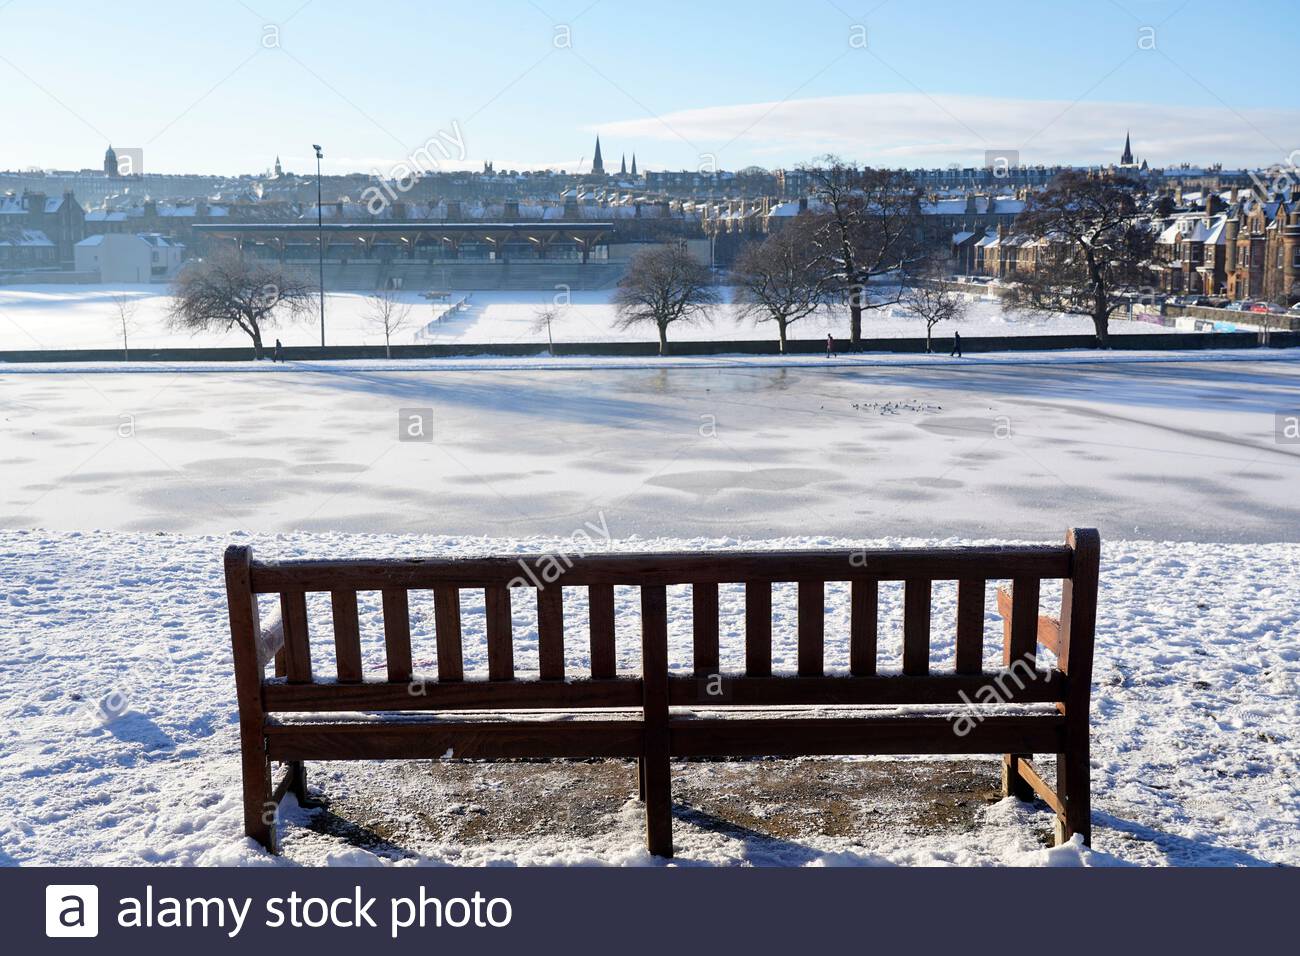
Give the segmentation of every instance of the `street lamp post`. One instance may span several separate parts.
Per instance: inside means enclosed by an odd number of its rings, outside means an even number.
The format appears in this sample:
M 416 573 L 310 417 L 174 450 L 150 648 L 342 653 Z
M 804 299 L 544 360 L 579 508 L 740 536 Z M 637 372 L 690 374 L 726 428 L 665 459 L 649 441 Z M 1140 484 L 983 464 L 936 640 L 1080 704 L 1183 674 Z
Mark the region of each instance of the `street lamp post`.
M 318 231 L 320 321 L 321 340 L 321 347 L 325 348 L 325 314 L 323 220 L 321 174 L 322 146 L 314 144 L 317 168 L 318 201 L 317 205 Z

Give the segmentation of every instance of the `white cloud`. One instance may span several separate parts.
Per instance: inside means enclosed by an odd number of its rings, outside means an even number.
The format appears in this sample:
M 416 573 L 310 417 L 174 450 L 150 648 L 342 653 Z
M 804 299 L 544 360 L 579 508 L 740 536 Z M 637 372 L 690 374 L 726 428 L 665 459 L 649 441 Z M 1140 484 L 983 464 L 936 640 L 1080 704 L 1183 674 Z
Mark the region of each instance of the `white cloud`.
M 1217 105 L 1177 106 L 1139 102 L 1079 102 L 911 93 L 881 93 L 701 108 L 599 125 L 601 135 L 612 141 L 634 139 L 672 142 L 679 162 L 693 166 L 681 142 L 686 139 L 704 153 L 717 153 L 720 166 L 733 169 L 747 164 L 784 165 L 830 152 L 863 162 L 899 166 L 941 166 L 956 162 L 966 165 L 982 164 L 985 150 L 1020 149 L 1022 163 L 1035 164 L 1111 162 L 1119 157 L 1126 130 L 1132 130 L 1135 152 L 1153 165 L 1223 162 L 1227 166 L 1265 166 L 1281 161 L 1300 144 L 1300 110 L 1233 109 Z

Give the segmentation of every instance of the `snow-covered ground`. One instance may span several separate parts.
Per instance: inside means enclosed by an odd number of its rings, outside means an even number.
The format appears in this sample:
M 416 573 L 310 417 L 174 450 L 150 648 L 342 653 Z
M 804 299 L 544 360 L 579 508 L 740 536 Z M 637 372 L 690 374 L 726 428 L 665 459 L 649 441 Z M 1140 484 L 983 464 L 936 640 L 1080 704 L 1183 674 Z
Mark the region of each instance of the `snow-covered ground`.
M 121 348 L 121 332 L 115 298 L 126 295 L 135 303 L 130 343 L 139 348 L 202 346 L 248 346 L 248 338 L 240 332 L 192 334 L 168 328 L 166 314 L 171 301 L 163 285 L 98 286 L 0 286 L 0 349 Z M 535 327 L 538 311 L 552 306 L 555 294 L 540 292 L 452 292 L 449 302 L 468 297 L 466 309 L 447 316 L 447 302 L 430 303 L 414 291 L 398 294 L 411 308 L 406 325 L 393 338 L 394 345 L 418 342 L 492 344 L 546 341 L 546 332 Z M 655 341 L 655 329 L 617 330 L 610 291 L 572 292 L 551 330 L 555 342 Z M 966 335 L 1091 334 L 1091 322 L 1083 317 L 1063 315 L 1047 319 L 1006 313 L 996 300 L 971 299 L 967 318 L 955 327 Z M 332 345 L 383 345 L 383 336 L 370 317 L 373 308 L 362 293 L 327 294 L 327 340 Z M 775 327 L 737 321 L 731 305 L 721 305 L 711 322 L 674 328 L 670 338 L 681 340 L 749 340 L 775 337 Z M 899 306 L 867 312 L 863 334 L 868 337 L 924 337 L 924 325 Z M 829 332 L 842 340 L 848 336 L 848 318 L 843 308 L 807 318 L 791 328 L 795 338 L 823 339 Z M 318 345 L 319 320 L 314 316 L 276 328 L 267 339 L 281 338 L 286 345 Z M 1171 331 L 1149 323 L 1117 320 L 1111 324 L 1114 334 Z M 935 335 L 950 335 L 952 328 L 940 325 Z
M 237 731 L 220 560 L 225 544 L 247 540 L 264 557 L 457 553 L 573 547 L 564 539 L 504 539 L 318 535 L 214 535 L 0 532 L 0 862 L 27 864 L 265 864 L 273 860 L 241 836 Z M 1300 608 L 1293 597 L 1300 572 L 1300 545 L 1214 545 L 1104 540 L 1093 728 L 1094 849 L 1044 849 L 1037 836 L 1049 814 L 1004 801 L 977 810 L 971 830 L 863 827 L 852 836 L 765 841 L 679 813 L 675 829 L 678 864 L 862 863 L 955 864 L 1148 864 L 1203 865 L 1300 864 Z M 590 837 L 556 839 L 541 825 L 537 835 L 488 841 L 419 842 L 366 849 L 312 825 L 312 814 L 290 805 L 281 824 L 286 863 L 647 863 L 637 805 L 630 799 L 592 823 Z M 333 799 L 388 793 L 393 764 L 361 765 L 344 778 L 319 763 L 309 770 Z M 953 589 L 939 585 L 935 594 L 933 667 L 952 667 Z M 776 668 L 794 669 L 794 596 L 779 588 L 774 603 Z M 722 589 L 722 664 L 739 670 L 743 645 L 739 593 Z M 670 592 L 672 664 L 680 669 L 690 661 L 690 598 L 682 588 Z M 481 594 L 463 596 L 466 657 L 472 677 L 485 667 Z M 898 668 L 900 594 L 885 587 L 881 606 L 881 668 Z M 828 667 L 845 667 L 846 594 L 828 588 Z M 566 591 L 568 667 L 585 665 L 584 594 Z M 621 668 L 634 668 L 638 651 L 635 594 L 619 601 L 618 651 Z M 365 594 L 361 618 L 367 673 L 376 674 L 383 660 L 377 601 Z M 515 612 L 516 655 L 522 666 L 536 657 L 535 617 L 520 601 Z M 412 618 L 417 667 L 429 665 L 432 609 L 416 601 Z M 734 538 L 625 541 L 615 547 L 664 549 L 736 546 Z M 328 608 L 313 602 L 314 656 L 330 668 Z M 851 546 L 848 540 L 810 537 L 762 542 L 773 547 Z M 995 656 L 1001 627 L 986 617 L 986 651 Z M 568 799 L 562 791 L 549 795 L 547 807 L 559 822 Z
M 1299 449 L 1276 439 L 1276 413 L 1300 411 L 1300 368 L 1287 352 L 1183 359 L 1122 355 L 824 362 L 514 363 L 475 362 L 151 367 L 148 375 L 109 366 L 0 367 L 0 783 L 0 863 L 269 863 L 240 836 L 236 729 L 220 558 L 225 543 L 249 540 L 263 556 L 541 551 L 592 522 L 625 548 L 818 547 L 906 539 L 1057 541 L 1069 524 L 1102 528 L 1104 577 L 1093 713 L 1096 850 L 1043 850 L 1037 836 L 1047 815 L 1005 801 L 974 811 L 974 827 L 852 827 L 852 838 L 815 835 L 767 843 L 686 815 L 677 821 L 678 862 L 1300 864 L 1300 605 L 1300 510 L 1293 501 Z M 291 807 L 285 818 L 286 862 L 645 862 L 636 803 L 623 803 L 580 839 L 531 834 L 483 842 L 414 838 L 390 851 L 320 829 L 313 814 Z M 363 765 L 344 774 L 324 764 L 313 778 L 342 801 L 392 794 L 390 767 Z M 844 594 L 830 590 L 827 663 L 843 666 Z M 951 591 L 935 591 L 935 668 L 950 665 L 952 646 L 939 638 L 954 612 Z M 777 598 L 777 664 L 792 667 L 792 596 Z M 738 595 L 723 595 L 724 663 L 739 663 Z M 689 659 L 689 601 L 673 593 L 673 662 Z M 482 611 L 466 596 L 466 645 L 471 671 L 482 669 Z M 416 409 L 432 425 L 430 441 L 398 441 L 399 409 Z M 897 651 L 898 594 L 887 591 L 882 602 L 882 653 Z M 515 625 L 519 661 L 536 652 L 532 617 L 521 603 Z M 362 619 L 369 667 L 378 664 L 377 610 L 367 597 Z M 570 665 L 583 665 L 582 594 L 573 595 Z M 627 616 L 620 626 L 620 662 L 635 664 L 637 625 Z M 415 612 L 416 642 L 428 647 L 428 608 Z M 107 696 L 114 719 L 92 714 Z

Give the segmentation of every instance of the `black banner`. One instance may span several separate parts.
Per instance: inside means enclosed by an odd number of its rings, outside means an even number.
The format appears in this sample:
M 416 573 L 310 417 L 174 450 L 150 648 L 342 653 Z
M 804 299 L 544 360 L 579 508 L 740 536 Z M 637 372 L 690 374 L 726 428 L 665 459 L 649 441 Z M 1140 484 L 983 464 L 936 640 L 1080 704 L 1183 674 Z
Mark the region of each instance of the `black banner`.
M 587 953 L 804 952 L 851 945 L 855 951 L 930 952 L 950 946 L 978 952 L 1046 947 L 1055 952 L 1094 952 L 1117 945 L 1129 953 L 1147 945 L 1165 952 L 1185 944 L 1192 953 L 1234 949 L 1288 938 L 1300 881 L 1295 870 L 973 870 L 461 869 L 273 869 L 14 869 L 0 871 L 7 952 L 147 952 L 169 950 L 198 954 L 282 942 L 317 953 L 357 953 L 360 946 L 412 951 Z

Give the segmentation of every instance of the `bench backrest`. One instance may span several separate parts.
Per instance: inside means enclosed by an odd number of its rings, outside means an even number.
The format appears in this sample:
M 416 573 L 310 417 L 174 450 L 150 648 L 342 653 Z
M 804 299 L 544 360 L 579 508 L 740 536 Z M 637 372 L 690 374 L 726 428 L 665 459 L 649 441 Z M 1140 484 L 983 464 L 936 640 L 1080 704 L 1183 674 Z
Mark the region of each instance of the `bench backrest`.
M 1091 529 L 1075 529 L 1063 545 L 837 551 L 668 553 L 384 560 L 256 561 L 248 547 L 231 546 L 225 557 L 241 714 L 248 718 L 275 711 L 357 711 L 635 708 L 643 706 L 651 687 L 664 690 L 670 705 L 967 704 L 990 677 L 984 673 L 984 628 L 989 580 L 1012 582 L 1003 664 L 1027 663 L 1034 679 L 1009 685 L 1004 702 L 1075 702 L 1086 711 L 1097 597 L 1098 535 Z M 642 664 L 639 677 L 618 677 L 615 669 L 615 586 L 640 587 Z M 780 581 L 797 585 L 797 677 L 772 676 L 772 587 Z M 901 674 L 878 675 L 878 588 L 881 581 L 904 581 Z M 744 674 L 716 677 L 719 665 L 719 584 L 744 586 Z M 931 594 L 934 581 L 957 581 L 955 668 L 951 673 L 931 673 Z M 825 675 L 825 583 L 850 583 L 849 675 Z M 693 675 L 669 676 L 667 590 L 669 585 L 690 585 L 693 616 Z M 357 592 L 381 593 L 387 681 L 363 681 Z M 464 680 L 460 591 L 481 591 L 485 609 L 488 680 Z M 512 628 L 512 594 L 522 587 L 536 591 L 538 679 L 517 679 Z M 580 675 L 565 671 L 564 593 L 576 587 L 588 591 L 589 669 Z M 413 671 L 409 603 L 410 590 L 433 592 L 437 677 Z M 332 606 L 335 673 L 323 676 L 313 665 L 306 595 L 326 591 Z M 1040 581 L 1063 580 L 1059 628 L 1039 622 Z M 280 625 L 263 630 L 258 620 L 257 595 L 278 596 Z M 1043 671 L 1035 666 L 1040 639 L 1057 652 L 1057 667 Z M 266 680 L 266 668 L 273 663 L 276 680 Z

